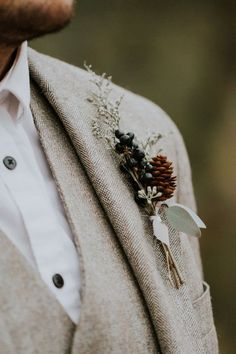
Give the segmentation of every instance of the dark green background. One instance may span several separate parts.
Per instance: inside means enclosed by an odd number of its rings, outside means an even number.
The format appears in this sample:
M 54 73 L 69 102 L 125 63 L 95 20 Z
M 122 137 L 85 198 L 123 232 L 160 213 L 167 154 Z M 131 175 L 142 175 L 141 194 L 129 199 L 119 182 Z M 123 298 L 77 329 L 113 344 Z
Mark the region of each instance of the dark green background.
M 31 43 L 33 47 L 43 52 L 82 67 L 84 60 L 91 64 L 98 73 L 104 72 L 112 74 L 114 82 L 145 96 L 157 103 L 171 116 L 181 130 L 186 142 L 192 164 L 194 184 L 198 202 L 199 212 L 208 226 L 201 240 L 201 245 L 206 279 L 211 285 L 214 311 L 222 353 L 231 354 L 236 352 L 235 330 L 236 326 L 236 237 L 235 233 L 236 175 L 236 152 L 235 145 L 236 123 L 235 119 L 236 107 L 235 102 L 236 74 L 234 65 L 235 61 L 235 14 L 234 1 L 220 1 L 206 0 L 202 1 L 114 0 L 81 0 L 77 6 L 77 13 L 71 25 L 60 33 L 39 39 Z

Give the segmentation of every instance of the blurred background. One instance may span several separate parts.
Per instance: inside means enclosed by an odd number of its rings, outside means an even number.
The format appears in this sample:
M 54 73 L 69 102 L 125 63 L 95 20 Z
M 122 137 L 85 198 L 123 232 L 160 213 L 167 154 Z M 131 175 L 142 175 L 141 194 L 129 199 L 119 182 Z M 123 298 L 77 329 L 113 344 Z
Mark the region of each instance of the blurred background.
M 236 2 L 232 0 L 182 0 L 177 1 L 139 0 L 80 0 L 77 5 L 77 13 L 71 25 L 59 34 L 50 35 L 32 42 L 30 46 L 45 53 L 82 67 L 85 60 L 92 65 L 96 72 L 112 74 L 114 82 L 151 99 L 163 108 L 174 120 L 183 134 L 191 160 L 195 190 L 197 197 L 199 212 L 208 226 L 201 240 L 201 246 L 206 280 L 210 283 L 216 323 L 220 340 L 221 354 L 236 354 L 236 234 L 235 230 L 236 182 L 236 51 Z

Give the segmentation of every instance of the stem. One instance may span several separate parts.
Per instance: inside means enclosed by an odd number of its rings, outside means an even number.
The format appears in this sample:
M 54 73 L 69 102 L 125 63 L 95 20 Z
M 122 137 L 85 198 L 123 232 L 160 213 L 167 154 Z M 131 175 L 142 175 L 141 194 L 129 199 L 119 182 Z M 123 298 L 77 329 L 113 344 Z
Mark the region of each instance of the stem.
M 177 289 L 184 283 L 181 275 L 179 271 L 176 263 L 170 249 L 169 250 L 168 246 L 163 243 L 161 243 L 166 257 L 168 270 L 168 276 L 172 285 L 173 285 L 173 281 L 174 279 L 174 283 Z
M 128 171 L 129 173 L 132 177 L 139 187 L 140 189 L 144 189 L 142 185 L 138 180 L 132 171 Z
M 132 170 L 126 168 L 125 165 L 123 165 L 126 171 L 133 179 L 137 184 L 140 189 L 144 189 L 144 188 L 140 182 L 139 182 L 138 178 L 134 173 Z M 125 161 L 127 164 L 127 159 L 125 156 Z
M 169 250 L 169 251 L 173 265 L 173 269 L 174 269 L 179 280 L 181 286 L 184 282 L 182 276 L 179 270 L 175 260 L 172 253 L 170 249 Z
M 162 246 L 164 251 L 167 263 L 168 275 L 169 280 L 172 285 L 172 286 L 176 286 L 175 285 L 172 279 L 171 272 L 171 268 L 169 254 L 168 250 L 163 246 L 165 246 L 164 243 L 161 243 Z

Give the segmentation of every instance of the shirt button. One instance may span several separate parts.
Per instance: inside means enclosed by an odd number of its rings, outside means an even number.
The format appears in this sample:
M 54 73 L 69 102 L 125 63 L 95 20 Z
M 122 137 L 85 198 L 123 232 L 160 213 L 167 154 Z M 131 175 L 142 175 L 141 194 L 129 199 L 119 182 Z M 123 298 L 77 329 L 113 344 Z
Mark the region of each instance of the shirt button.
M 17 164 L 16 160 L 12 157 L 10 156 L 6 156 L 3 160 L 3 162 L 6 168 L 7 168 L 10 170 L 16 169 L 15 168 Z
M 55 274 L 52 278 L 54 285 L 58 288 L 62 288 L 64 284 L 64 281 L 63 277 L 59 274 Z

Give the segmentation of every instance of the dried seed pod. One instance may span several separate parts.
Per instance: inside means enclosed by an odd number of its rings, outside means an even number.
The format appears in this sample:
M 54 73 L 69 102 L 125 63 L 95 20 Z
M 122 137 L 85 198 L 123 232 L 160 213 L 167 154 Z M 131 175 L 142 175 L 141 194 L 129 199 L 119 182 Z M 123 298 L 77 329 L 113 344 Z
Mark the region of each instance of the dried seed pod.
M 173 176 L 173 171 L 172 162 L 168 161 L 166 156 L 158 155 L 157 156 L 151 159 L 150 163 L 153 167 L 153 169 L 149 172 L 152 174 L 153 178 L 151 182 L 150 183 L 151 186 L 156 186 L 157 190 L 158 191 L 162 193 L 162 197 L 159 197 L 159 201 L 164 201 L 172 197 L 174 192 L 176 188 L 176 176 Z

